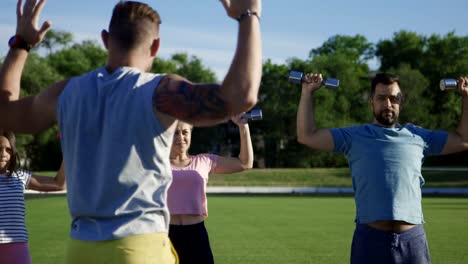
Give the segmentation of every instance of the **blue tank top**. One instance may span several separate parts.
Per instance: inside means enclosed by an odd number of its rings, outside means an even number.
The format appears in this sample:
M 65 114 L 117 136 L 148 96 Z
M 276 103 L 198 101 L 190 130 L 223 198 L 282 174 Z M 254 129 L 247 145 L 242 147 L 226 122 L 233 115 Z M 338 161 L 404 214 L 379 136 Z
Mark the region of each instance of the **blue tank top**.
M 168 232 L 169 214 L 166 202 L 167 191 L 172 178 L 169 156 L 173 133 L 165 129 L 155 116 L 152 104 L 153 93 L 163 75 L 145 73 L 131 67 L 121 67 L 110 75 L 104 67 L 70 80 L 60 96 L 57 108 L 58 123 L 61 135 L 61 143 L 66 170 L 68 206 L 72 218 L 71 235 L 72 239 L 93 241 L 108 240 L 139 234 L 157 232 Z

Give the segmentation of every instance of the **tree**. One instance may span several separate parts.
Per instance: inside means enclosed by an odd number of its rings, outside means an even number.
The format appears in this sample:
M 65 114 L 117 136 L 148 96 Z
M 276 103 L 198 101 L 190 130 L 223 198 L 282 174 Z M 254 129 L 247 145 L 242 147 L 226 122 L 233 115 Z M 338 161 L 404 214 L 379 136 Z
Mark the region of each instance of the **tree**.
M 44 48 L 48 50 L 48 55 L 51 55 L 54 49 L 57 49 L 65 47 L 69 44 L 73 42 L 73 36 L 71 33 L 64 31 L 58 31 L 51 29 L 46 33 L 46 34 L 43 41 L 39 44 L 39 48 Z
M 171 56 L 170 61 L 176 65 L 176 73 L 187 78 L 188 79 L 195 82 L 206 83 L 211 83 L 216 82 L 215 74 L 204 66 L 199 58 L 195 56 L 190 56 L 185 53 L 177 53 Z
M 386 71 L 400 68 L 404 65 L 408 65 L 410 69 L 418 71 L 429 81 L 426 88 L 420 98 L 425 100 L 427 99 L 432 101 L 432 107 L 424 109 L 428 116 L 434 117 L 429 127 L 434 128 L 450 130 L 456 126 L 459 119 L 460 109 L 460 97 L 455 93 L 443 93 L 438 89 L 440 78 L 455 78 L 464 75 L 468 72 L 468 36 L 463 37 L 457 36 L 453 31 L 444 36 L 434 34 L 429 37 L 425 37 L 412 32 L 401 31 L 394 34 L 393 39 L 380 41 L 377 45 L 376 55 L 381 61 L 381 71 Z M 421 108 L 428 106 L 421 104 Z
M 64 78 L 68 78 L 82 74 L 86 72 L 105 65 L 107 57 L 107 52 L 98 44 L 94 41 L 88 41 L 88 40 L 81 43 L 72 45 L 70 48 L 65 48 L 50 55 L 47 58 L 51 66 L 57 70 Z
M 354 36 L 336 35 L 330 38 L 320 47 L 312 50 L 309 54 L 309 58 L 313 58 L 320 55 L 330 55 L 338 53 L 342 54 L 346 57 L 354 62 L 359 63 L 364 63 L 373 58 L 375 53 L 373 44 L 369 42 L 364 36 L 358 34 Z
M 466 75 L 468 71 L 468 36 L 456 36 L 454 32 L 450 32 L 444 36 L 433 34 L 428 37 L 421 36 L 411 32 L 401 31 L 394 34 L 393 39 L 380 41 L 377 45 L 377 55 L 381 60 L 381 71 L 394 71 L 401 75 L 404 91 L 409 88 L 415 88 L 414 97 L 407 100 L 404 105 L 405 109 L 402 114 L 402 120 L 413 121 L 430 129 L 438 129 L 454 131 L 460 119 L 461 109 L 461 96 L 455 92 L 441 92 L 439 88 L 439 81 L 443 78 L 455 78 Z M 427 159 L 428 163 L 436 165 L 448 164 L 452 165 L 459 164 L 465 164 L 468 160 L 468 151 L 456 154 Z
M 418 69 L 422 66 L 422 62 L 427 40 L 426 38 L 416 33 L 402 30 L 393 34 L 393 39 L 389 40 L 383 40 L 377 43 L 375 55 L 379 58 L 381 64 L 380 69 L 382 71 L 386 71 L 391 68 L 396 69 L 402 64 L 407 64 L 413 69 Z
M 401 88 L 404 95 L 404 101 L 401 107 L 400 119 L 400 123 L 404 124 L 407 123 L 412 123 L 427 128 L 435 128 L 434 124 L 438 121 L 435 115 L 429 113 L 428 109 L 433 109 L 434 105 L 434 102 L 425 96 L 429 87 L 429 81 L 418 69 L 412 69 L 410 65 L 406 64 L 402 64 L 396 69 L 391 68 L 389 71 L 399 76 Z
M 37 52 L 31 52 L 29 56 L 26 64 L 24 70 L 21 81 L 21 90 L 22 96 L 30 95 L 39 93 L 41 89 L 47 88 L 57 81 L 63 78 L 63 75 L 58 72 L 55 68 L 51 66 L 47 58 L 41 57 Z

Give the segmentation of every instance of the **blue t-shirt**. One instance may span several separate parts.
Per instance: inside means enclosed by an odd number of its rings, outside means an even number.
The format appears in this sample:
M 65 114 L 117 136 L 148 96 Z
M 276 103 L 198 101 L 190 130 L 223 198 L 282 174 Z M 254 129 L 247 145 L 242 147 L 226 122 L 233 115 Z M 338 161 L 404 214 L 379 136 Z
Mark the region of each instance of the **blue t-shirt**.
M 334 151 L 344 153 L 349 163 L 351 171 L 356 207 L 356 223 L 363 224 L 381 220 L 399 220 L 414 224 L 420 224 L 424 223 L 423 215 L 421 207 L 421 186 L 425 183 L 421 173 L 421 167 L 425 156 L 436 155 L 440 154 L 447 140 L 447 131 L 431 131 L 411 124 L 389 128 L 384 127 L 373 124 L 366 124 L 361 126 L 330 129 L 335 145 Z

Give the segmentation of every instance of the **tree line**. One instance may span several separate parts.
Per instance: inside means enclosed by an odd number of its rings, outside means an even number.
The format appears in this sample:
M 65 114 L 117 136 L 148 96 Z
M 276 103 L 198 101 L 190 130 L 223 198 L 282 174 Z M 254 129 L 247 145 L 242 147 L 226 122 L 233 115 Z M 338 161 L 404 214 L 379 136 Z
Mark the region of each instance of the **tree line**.
M 319 47 L 313 49 L 303 58 L 290 58 L 283 64 L 276 64 L 267 58 L 264 62 L 262 80 L 257 107 L 262 109 L 264 118 L 261 122 L 251 122 L 252 138 L 255 150 L 255 163 L 257 167 L 335 167 L 348 166 L 342 155 L 311 150 L 296 142 L 296 114 L 300 93 L 300 85 L 288 83 L 288 75 L 291 70 L 306 72 L 319 72 L 326 76 L 340 79 L 340 88 L 336 91 L 322 89 L 315 95 L 316 121 L 318 126 L 324 128 L 347 126 L 371 122 L 373 118 L 369 105 L 370 80 L 375 71 L 391 72 L 400 76 L 402 89 L 405 97 L 399 123 L 412 123 L 430 129 L 455 130 L 461 114 L 461 97 L 455 92 L 442 92 L 439 88 L 440 78 L 455 78 L 468 75 L 468 36 L 457 36 L 454 31 L 442 36 L 435 34 L 427 36 L 403 30 L 393 34 L 392 38 L 371 43 L 362 35 L 349 36 L 345 35 L 333 35 Z M 71 33 L 51 30 L 39 47 L 31 52 L 22 77 L 22 96 L 33 94 L 59 80 L 78 75 L 104 65 L 107 57 L 106 52 L 97 42 L 87 40 L 76 44 Z M 18 135 L 18 146 L 23 159 L 32 170 L 57 170 L 61 160 L 60 144 L 57 126 L 45 132 L 32 136 Z M 223 155 L 237 155 L 238 133 L 234 125 L 226 123 L 215 127 L 196 128 L 193 135 L 191 153 L 214 152 Z M 177 73 L 195 82 L 218 82 L 213 71 L 206 67 L 197 56 L 177 52 L 168 59 L 156 58 L 151 71 L 157 73 Z M 463 153 L 426 159 L 426 165 L 459 165 L 468 164 L 468 153 Z M 369 64 L 376 61 L 380 64 L 379 69 L 370 69 Z

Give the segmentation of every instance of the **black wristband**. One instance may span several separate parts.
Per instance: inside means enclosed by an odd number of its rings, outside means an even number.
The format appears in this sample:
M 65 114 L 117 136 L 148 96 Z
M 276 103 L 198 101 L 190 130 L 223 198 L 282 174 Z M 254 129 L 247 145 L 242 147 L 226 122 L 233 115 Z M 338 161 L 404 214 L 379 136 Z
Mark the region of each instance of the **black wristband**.
M 15 49 L 22 49 L 27 51 L 28 53 L 32 46 L 25 41 L 20 35 L 16 35 L 12 37 L 11 37 L 8 42 L 10 48 Z
M 247 17 L 254 16 L 256 16 L 260 21 L 260 17 L 257 12 L 252 11 L 249 9 L 247 9 L 247 10 L 240 14 L 236 19 L 239 23 L 245 18 Z

